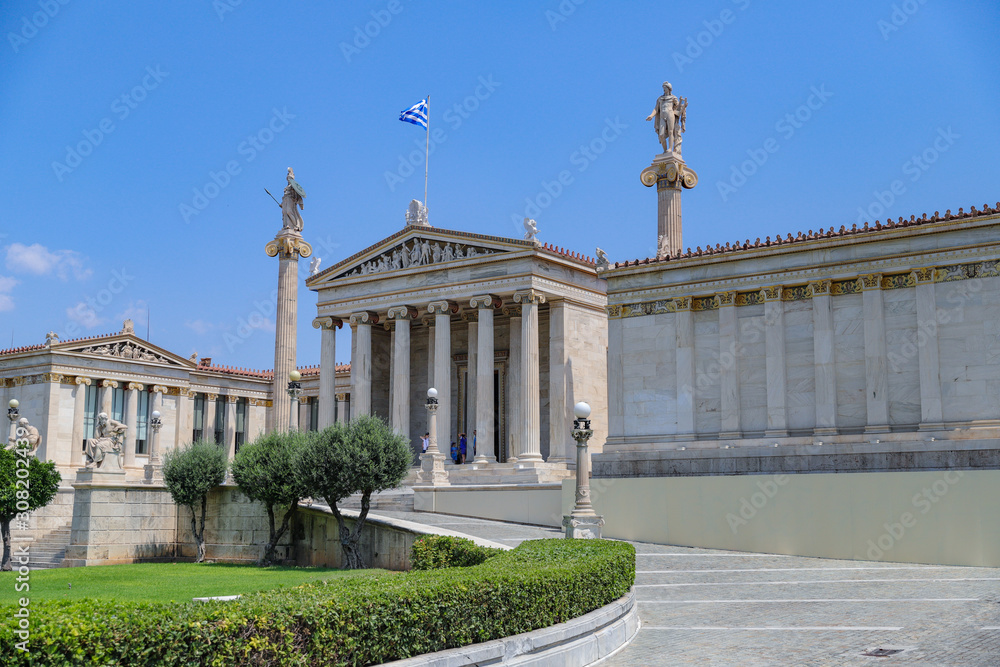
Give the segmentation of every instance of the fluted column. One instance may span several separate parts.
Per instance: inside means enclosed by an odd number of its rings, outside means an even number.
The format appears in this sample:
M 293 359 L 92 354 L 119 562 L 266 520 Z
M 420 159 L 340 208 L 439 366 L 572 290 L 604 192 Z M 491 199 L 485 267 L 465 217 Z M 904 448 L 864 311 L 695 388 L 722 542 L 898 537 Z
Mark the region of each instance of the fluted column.
M 500 299 L 492 294 L 473 297 L 470 301 L 470 307 L 478 309 L 478 337 L 476 406 L 477 451 L 475 461 L 479 463 L 496 463 L 494 448 L 494 362 L 495 358 L 494 343 L 494 309 L 500 307 L 501 303 Z
M 507 382 L 508 388 L 507 392 L 508 418 L 508 462 L 516 462 L 522 448 L 522 435 L 520 427 L 523 418 L 521 413 L 522 407 L 522 395 L 523 389 L 521 375 L 522 322 L 521 311 L 521 306 L 517 305 L 504 306 L 503 312 L 509 316 L 509 332 L 510 340 Z
M 832 281 L 824 280 L 810 283 L 809 288 L 812 295 L 813 319 L 813 339 L 816 419 L 814 431 L 814 435 L 837 435 L 837 400 L 834 337 L 834 329 L 830 289 Z
M 888 387 L 883 296 L 881 288 L 881 274 L 862 275 L 865 359 L 867 416 L 866 433 L 883 433 L 889 431 L 888 405 Z
M 738 325 L 735 304 L 736 291 L 717 293 L 715 300 L 718 307 L 719 327 L 719 351 L 721 406 L 721 419 L 720 438 L 740 438 L 740 410 L 738 356 Z
M 457 444 L 457 439 L 451 431 L 452 418 L 450 410 L 452 406 L 451 374 L 451 316 L 459 311 L 458 304 L 448 301 L 436 301 L 428 304 L 428 312 L 434 316 L 434 372 L 432 378 L 432 384 L 438 391 L 439 402 L 437 412 L 437 424 L 440 449 L 446 456 L 450 456 L 450 443 L 454 440 Z
M 518 455 L 518 464 L 542 463 L 540 443 L 540 399 L 538 305 L 545 301 L 545 296 L 533 289 L 513 294 L 514 301 L 522 305 L 521 376 L 521 437 L 521 448 Z
M 921 420 L 919 428 L 923 430 L 939 430 L 944 428 L 939 359 L 938 328 L 936 298 L 934 280 L 935 268 L 923 268 L 913 272 L 917 283 L 916 290 L 917 329 L 916 337 L 920 388 Z
M 150 427 L 147 434 L 149 439 L 148 458 L 148 464 L 157 465 L 161 464 L 162 454 L 160 450 L 159 435 Z M 163 396 L 169 392 L 169 388 L 162 385 L 154 385 L 152 388 L 151 403 L 148 412 L 147 418 L 151 420 L 153 411 L 163 412 Z M 175 416 L 175 423 L 174 428 L 177 429 L 180 423 L 180 415 L 179 410 Z
M 677 435 L 681 437 L 693 437 L 696 432 L 696 365 L 694 323 L 690 297 L 674 298 L 676 335 L 676 385 L 677 407 Z
M 347 399 L 348 395 L 345 393 L 340 393 L 336 395 L 337 404 L 336 421 L 339 423 L 348 422 L 348 403 Z
M 137 411 L 139 396 L 139 392 L 143 391 L 144 387 L 139 383 L 129 382 L 126 387 L 128 391 L 126 398 L 126 423 L 127 429 L 125 443 L 125 467 L 135 467 L 136 461 L 136 439 L 138 423 L 137 422 Z
M 88 377 L 77 376 L 75 380 L 74 411 L 70 462 L 73 467 L 82 467 L 84 463 L 84 448 L 83 444 L 84 434 L 84 425 L 86 414 L 86 392 L 92 381 Z
M 770 286 L 760 290 L 764 302 L 766 391 L 767 419 L 766 435 L 770 437 L 783 437 L 788 435 L 786 401 L 786 375 L 784 309 L 782 301 L 782 286 Z
M 379 323 L 379 315 L 373 312 L 364 311 L 350 315 L 350 322 L 354 339 L 352 346 L 351 377 L 351 399 L 353 416 L 370 415 L 372 410 L 371 394 L 372 370 L 372 334 L 371 325 Z
M 203 440 L 210 442 L 215 442 L 216 410 L 216 402 L 218 398 L 218 394 L 205 394 L 203 422 Z M 280 431 L 284 429 L 284 425 L 277 422 L 272 422 L 274 430 Z
M 191 442 L 193 434 L 194 405 L 195 393 L 190 388 L 180 388 L 177 400 L 177 415 L 175 429 L 175 437 L 173 445 L 174 449 L 178 449 L 184 445 Z
M 228 459 L 233 460 L 235 453 L 236 429 L 236 405 L 238 397 L 234 395 L 228 395 L 225 397 L 226 405 L 226 412 L 224 436 L 225 438 L 225 447 Z
M 411 322 L 417 315 L 417 310 L 411 306 L 399 306 L 388 309 L 388 319 L 395 321 L 395 330 L 392 371 L 393 375 L 391 425 L 396 432 L 410 439 L 410 336 Z
M 463 312 L 462 318 L 468 321 L 466 403 L 465 411 L 466 415 L 465 432 L 467 436 L 467 455 L 469 460 L 473 460 L 473 433 L 476 429 L 477 409 L 477 384 L 476 380 L 478 369 L 478 327 L 477 310 Z
M 100 385 L 99 400 L 99 412 L 111 417 L 112 409 L 112 391 L 118 387 L 118 381 L 105 379 L 101 381 Z
M 343 327 L 343 321 L 333 317 L 318 317 L 313 320 L 313 327 L 321 330 L 321 351 L 318 406 L 318 430 L 322 430 L 334 422 L 335 408 L 336 352 L 336 337 L 337 329 Z

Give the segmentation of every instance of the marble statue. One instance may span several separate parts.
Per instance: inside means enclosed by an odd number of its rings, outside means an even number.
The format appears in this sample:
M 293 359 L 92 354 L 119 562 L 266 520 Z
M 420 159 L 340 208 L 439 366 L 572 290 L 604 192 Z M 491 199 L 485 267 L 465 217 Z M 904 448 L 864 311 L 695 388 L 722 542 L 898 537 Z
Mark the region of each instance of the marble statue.
M 311 275 L 315 275 L 319 273 L 319 269 L 321 262 L 321 258 L 314 256 L 310 262 L 309 269 Z
M 98 416 L 98 421 L 95 428 L 96 437 L 86 440 L 86 454 L 87 460 L 86 467 L 91 468 L 96 467 L 104 471 L 121 471 L 121 459 L 127 428 L 125 424 L 109 418 L 107 414 L 102 412 Z
M 21 436 L 14 435 L 10 435 L 8 449 L 13 449 L 17 447 L 17 440 L 27 440 L 29 450 L 33 454 L 43 441 L 37 428 L 29 424 L 28 418 L 22 417 L 17 422 L 17 430 L 23 429 L 25 434 Z
M 661 259 L 669 256 L 669 243 L 666 235 L 658 235 L 657 254 L 657 258 Z
M 524 240 L 531 241 L 537 243 L 537 238 L 538 230 L 536 221 L 532 219 L 525 217 L 523 223 L 525 231 Z
M 675 97 L 672 93 L 672 85 L 668 82 L 663 82 L 663 93 L 657 100 L 653 112 L 645 119 L 654 121 L 654 128 L 659 138 L 664 153 L 674 152 L 680 155 L 681 149 L 681 135 L 686 129 L 686 117 L 687 99 Z
M 290 166 L 287 171 L 286 179 L 288 184 L 284 190 L 281 206 L 283 221 L 283 229 L 290 230 L 296 232 L 301 232 L 303 228 L 303 220 L 298 210 L 304 210 L 304 199 L 306 195 L 305 191 L 296 180 L 293 170 Z
M 59 337 L 57 333 L 51 331 L 46 334 L 46 345 L 51 347 L 52 344 L 59 342 Z
M 610 263 L 605 252 L 601 248 L 597 247 L 596 250 L 597 261 L 596 262 L 597 268 L 601 268 L 601 269 L 610 267 Z
M 488 248 L 468 246 L 461 247 L 458 243 L 440 242 L 424 238 L 415 238 L 411 241 L 385 251 L 379 257 L 374 257 L 338 276 L 342 277 L 373 274 L 393 270 L 403 269 L 493 254 L 496 250 Z
M 405 215 L 407 225 L 414 226 L 430 226 L 428 220 L 428 211 L 426 206 L 418 200 L 412 199 Z

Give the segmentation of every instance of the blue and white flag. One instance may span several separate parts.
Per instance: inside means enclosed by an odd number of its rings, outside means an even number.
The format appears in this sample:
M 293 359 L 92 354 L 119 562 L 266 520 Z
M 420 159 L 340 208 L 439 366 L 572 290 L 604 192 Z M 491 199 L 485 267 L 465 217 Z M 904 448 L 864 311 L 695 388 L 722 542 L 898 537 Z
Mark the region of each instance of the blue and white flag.
M 399 120 L 421 126 L 426 130 L 428 126 L 428 108 L 427 101 L 425 98 L 415 105 L 404 111 L 399 115 Z

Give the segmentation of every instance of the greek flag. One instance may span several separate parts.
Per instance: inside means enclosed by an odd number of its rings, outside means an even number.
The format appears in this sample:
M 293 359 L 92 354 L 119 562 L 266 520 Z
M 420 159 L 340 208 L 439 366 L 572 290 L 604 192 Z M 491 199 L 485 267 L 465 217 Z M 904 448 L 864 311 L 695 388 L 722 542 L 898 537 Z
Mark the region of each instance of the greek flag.
M 426 130 L 428 126 L 428 108 L 427 101 L 425 98 L 415 105 L 403 111 L 400 115 L 399 120 L 421 126 Z

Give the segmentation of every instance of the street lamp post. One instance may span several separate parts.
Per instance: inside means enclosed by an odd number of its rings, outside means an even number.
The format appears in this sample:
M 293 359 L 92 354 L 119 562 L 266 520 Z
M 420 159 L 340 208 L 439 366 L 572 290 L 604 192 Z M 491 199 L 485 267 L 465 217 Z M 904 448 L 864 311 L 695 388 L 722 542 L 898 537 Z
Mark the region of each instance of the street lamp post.
M 299 371 L 293 369 L 289 374 L 289 379 L 287 391 L 291 399 L 291 407 L 289 423 L 289 431 L 297 431 L 299 428 L 299 398 L 302 392 L 300 380 L 301 376 Z
M 564 516 L 563 523 L 567 538 L 600 538 L 604 519 L 595 512 L 591 500 L 589 479 L 590 475 L 589 455 L 587 449 L 588 441 L 593 434 L 590 418 L 591 408 L 586 402 L 578 402 L 574 408 L 575 419 L 571 433 L 577 444 L 576 487 L 576 501 L 572 514 Z
M 159 411 L 154 410 L 151 415 L 149 425 L 151 430 L 150 443 L 150 450 L 148 463 L 144 467 L 144 477 L 143 481 L 146 483 L 153 483 L 155 479 L 161 479 L 162 466 L 159 449 L 159 432 L 162 427 L 162 416 Z
M 421 454 L 421 471 L 418 477 L 422 483 L 437 486 L 449 485 L 448 475 L 444 467 L 444 456 L 440 451 L 437 444 L 436 423 L 436 413 L 439 406 L 438 401 L 438 391 L 433 387 L 428 389 L 426 407 L 428 411 L 428 433 L 429 441 L 427 451 Z

